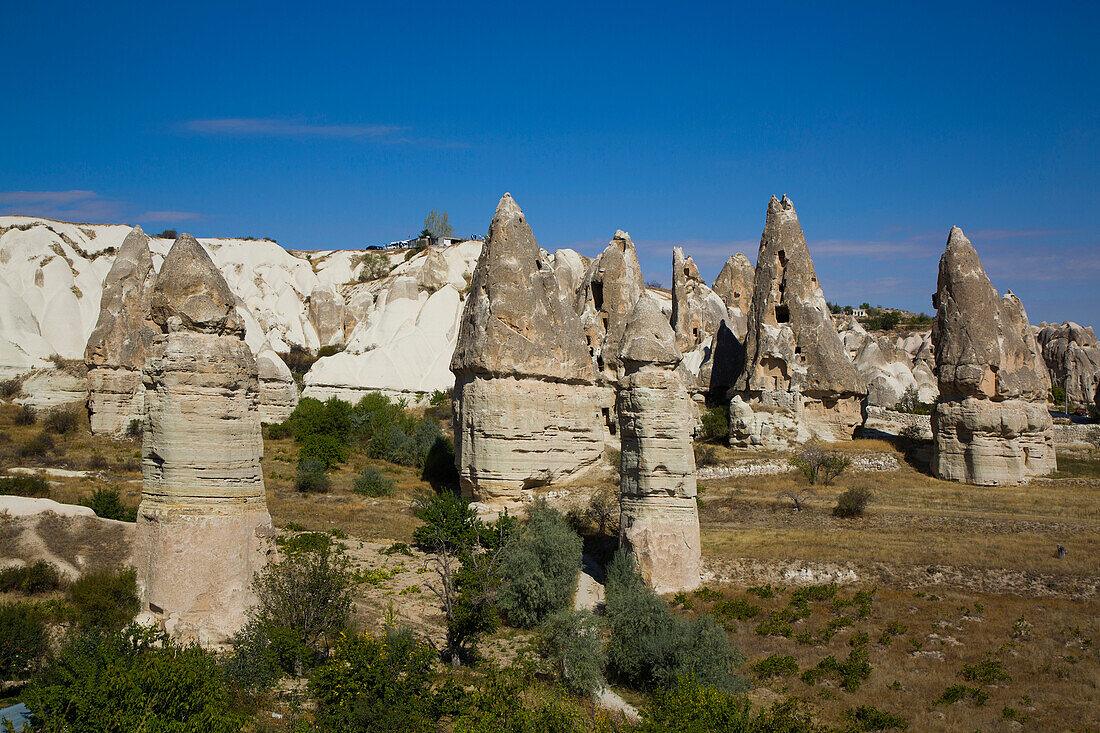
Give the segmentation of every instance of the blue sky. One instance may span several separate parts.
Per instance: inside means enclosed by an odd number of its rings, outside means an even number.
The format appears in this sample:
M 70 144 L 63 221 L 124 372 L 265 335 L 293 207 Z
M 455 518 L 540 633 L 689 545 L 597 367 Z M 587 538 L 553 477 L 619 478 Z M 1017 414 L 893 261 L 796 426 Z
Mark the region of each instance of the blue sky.
M 672 244 L 682 244 L 710 279 L 735 250 L 755 258 L 768 197 L 788 193 L 795 203 L 828 300 L 929 310 L 938 260 L 951 225 L 960 225 L 974 242 L 996 287 L 1020 294 L 1033 321 L 1071 319 L 1100 326 L 1100 78 L 1100 4 L 934 3 L 385 3 L 11 3 L 0 8 L 0 77 L 5 109 L 0 116 L 0 211 L 174 228 L 204 236 L 268 236 L 293 249 L 359 247 L 413 234 L 431 208 L 446 209 L 458 234 L 484 233 L 500 194 L 509 190 L 523 207 L 542 246 L 597 253 L 618 227 L 632 232 L 648 277 L 669 282 Z

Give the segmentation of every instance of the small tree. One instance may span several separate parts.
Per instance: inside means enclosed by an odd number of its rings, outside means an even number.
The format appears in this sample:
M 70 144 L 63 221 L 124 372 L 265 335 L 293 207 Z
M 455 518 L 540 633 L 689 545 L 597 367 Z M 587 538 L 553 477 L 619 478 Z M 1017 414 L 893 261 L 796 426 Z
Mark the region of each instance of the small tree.
M 800 470 L 811 485 L 815 485 L 819 482 L 824 486 L 828 486 L 850 466 L 852 460 L 835 451 L 828 451 L 821 448 L 820 444 L 813 442 L 806 444 L 798 454 L 790 459 L 790 464 Z
M 838 498 L 837 504 L 833 511 L 834 516 L 845 518 L 857 517 L 862 515 L 872 495 L 871 491 L 865 487 L 853 487 L 842 493 Z
M 366 252 L 360 259 L 360 269 L 358 277 L 360 282 L 379 279 L 389 274 L 391 269 L 388 258 L 381 254 L 373 252 Z
M 606 655 L 601 638 L 602 621 L 590 612 L 567 609 L 563 609 L 547 617 L 539 627 L 538 649 L 543 658 L 549 662 L 568 687 L 577 694 L 592 695 L 605 685 L 603 671 L 606 661 Z
M 156 238 L 169 239 L 175 240 L 179 236 L 177 231 L 174 229 L 167 229 L 156 235 Z
M 439 211 L 432 209 L 424 221 L 424 230 L 430 237 L 448 237 L 453 236 L 453 230 L 449 222 L 449 218 L 446 211 Z
M 503 580 L 499 600 L 500 608 L 511 623 L 524 627 L 534 626 L 567 603 L 575 588 L 582 555 L 582 540 L 571 528 L 561 513 L 550 507 L 543 498 L 531 504 L 528 513 L 528 520 L 504 552 L 499 572 Z

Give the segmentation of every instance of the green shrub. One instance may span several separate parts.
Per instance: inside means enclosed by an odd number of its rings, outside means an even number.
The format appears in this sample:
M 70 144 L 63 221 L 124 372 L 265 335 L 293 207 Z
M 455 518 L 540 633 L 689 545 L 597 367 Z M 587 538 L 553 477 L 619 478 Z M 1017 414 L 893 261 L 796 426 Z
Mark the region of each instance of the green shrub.
M 303 531 L 288 537 L 280 538 L 275 541 L 281 550 L 289 554 L 309 552 L 318 552 L 329 548 L 333 541 L 329 534 L 322 532 Z
M 162 731 L 205 733 L 236 733 L 246 724 L 246 717 L 232 710 L 230 695 L 212 654 L 196 646 L 180 646 L 163 633 L 130 625 L 123 631 L 82 631 L 71 634 L 43 672 L 23 693 L 22 699 L 34 713 L 36 729 L 51 731 Z
M 55 567 L 45 560 L 40 560 L 31 565 L 20 567 L 11 567 L 0 570 L 0 592 L 18 592 L 29 595 L 57 590 L 63 586 L 63 578 Z
M 353 491 L 367 497 L 377 497 L 390 496 L 393 492 L 395 485 L 393 479 L 386 477 L 377 467 L 369 466 L 363 469 L 363 473 L 353 481 Z
M 746 589 L 748 593 L 756 596 L 762 599 L 769 599 L 782 592 L 782 589 L 771 585 L 772 584 L 766 584 L 762 586 L 752 586 Z
M 858 690 L 864 680 L 870 676 L 872 670 L 866 649 L 861 646 L 852 649 L 845 661 L 839 662 L 831 655 L 824 658 L 814 667 L 806 670 L 801 676 L 802 681 L 811 686 L 824 676 L 832 675 L 837 678 L 844 690 L 851 692 Z
M 299 451 L 299 460 L 314 459 L 322 463 L 326 470 L 344 462 L 347 458 L 345 446 L 335 437 L 322 434 L 308 435 L 302 442 Z
M 44 430 L 36 436 L 21 446 L 18 452 L 20 457 L 27 458 L 39 458 L 47 455 L 54 449 L 55 445 L 54 441 L 51 435 Z
M 103 569 L 86 573 L 69 586 L 68 596 L 73 608 L 73 619 L 79 628 L 102 628 L 115 630 L 120 629 L 130 622 L 140 609 L 136 583 L 136 571 L 131 568 L 121 569 Z
M 26 497 L 49 497 L 49 485 L 45 478 L 35 475 L 27 475 L 19 474 L 17 475 L 0 477 L 0 495 L 10 495 Z
M 331 481 L 325 472 L 326 466 L 325 462 L 316 458 L 306 458 L 299 461 L 297 466 L 294 484 L 296 490 L 303 493 L 327 493 L 331 488 Z
M 815 726 L 809 713 L 792 701 L 774 704 L 768 709 L 754 713 L 748 700 L 701 684 L 690 678 L 686 678 L 673 685 L 655 690 L 641 711 L 642 721 L 631 729 L 637 733 L 812 733 L 820 729 Z
M 429 399 L 429 404 L 434 407 L 437 407 L 445 404 L 452 398 L 449 389 L 448 391 L 434 390 Z
M 64 409 L 55 409 L 48 413 L 44 421 L 44 428 L 48 431 L 57 434 L 67 434 L 75 431 L 79 424 L 79 419 L 75 411 Z
M 601 637 L 602 621 L 590 612 L 563 608 L 544 619 L 539 627 L 539 652 L 552 666 L 569 689 L 580 695 L 592 695 L 604 686 L 603 670 L 606 663 L 606 655 Z
M 343 550 L 322 533 L 309 533 L 326 539 L 314 549 L 286 552 L 280 562 L 267 564 L 254 578 L 253 587 L 258 603 L 249 610 L 247 624 L 231 641 L 233 658 L 226 669 L 247 671 L 258 682 L 273 680 L 279 671 L 297 675 L 313 667 L 327 656 L 328 649 L 348 625 L 352 606 L 352 577 L 349 560 Z M 232 672 L 236 679 L 249 679 L 245 672 Z
M 1005 671 L 1003 661 L 991 658 L 987 658 L 977 664 L 969 665 L 963 665 L 960 672 L 960 676 L 967 681 L 976 682 L 983 685 L 990 685 L 1002 681 L 1011 681 L 1010 677 Z
M 503 551 L 499 572 L 502 582 L 498 604 L 507 619 L 514 625 L 524 627 L 534 626 L 555 611 L 565 606 L 575 589 L 582 556 L 582 540 L 573 530 L 560 512 L 548 506 L 545 500 L 539 499 L 530 506 L 527 521 L 514 539 Z
M 849 488 L 838 497 L 837 504 L 833 510 L 834 517 L 849 518 L 862 516 L 872 496 L 872 492 L 864 486 Z
M 126 437 L 132 439 L 137 439 L 142 437 L 144 427 L 142 419 L 131 419 L 128 424 L 125 433 Z
M 610 631 L 608 650 L 609 670 L 622 682 L 638 689 L 652 689 L 672 686 L 679 677 L 690 675 L 701 684 L 729 691 L 744 689 L 746 683 L 735 672 L 745 658 L 731 646 L 724 630 L 709 615 L 693 620 L 683 620 L 673 616 L 669 608 L 642 579 L 630 554 L 620 550 L 609 565 L 607 573 L 605 613 Z
M 34 604 L 24 603 L 8 603 L 0 606 L 0 680 L 22 679 L 37 667 L 48 650 L 49 639 L 44 617 Z
M 971 687 L 963 685 L 950 685 L 940 697 L 933 702 L 934 705 L 947 704 L 954 704 L 968 698 L 976 705 L 981 706 L 985 704 L 989 698 L 989 694 L 984 688 L 978 687 Z
M 865 731 L 877 731 L 895 729 L 908 729 L 908 723 L 906 719 L 878 709 L 872 706 L 863 705 L 856 708 L 847 710 L 840 714 L 851 724 L 848 730 L 858 733 Z
M 361 267 L 357 277 L 360 283 L 381 278 L 387 275 L 391 269 L 388 258 L 381 254 L 372 252 L 368 252 L 359 257 L 359 263 Z
M 82 500 L 81 504 L 90 508 L 101 518 L 130 522 L 136 522 L 137 507 L 129 507 L 122 503 L 119 493 L 116 489 L 96 489 L 91 496 Z
M 775 654 L 773 654 L 751 665 L 753 672 L 761 679 L 768 679 L 779 676 L 789 676 L 798 673 L 798 664 L 794 657 Z
M 728 405 L 720 405 L 707 410 L 700 416 L 701 428 L 700 439 L 704 441 L 723 443 L 728 442 L 730 427 Z
M 762 609 L 758 606 L 753 605 L 742 599 L 736 599 L 734 600 L 723 600 L 718 602 L 713 606 L 712 611 L 718 619 L 727 622 L 731 622 L 735 620 L 748 620 L 758 615 Z
M 37 420 L 37 416 L 33 408 L 19 405 L 13 418 L 13 424 L 20 426 L 27 426 L 35 424 Z
M 317 357 L 320 358 L 329 357 L 339 353 L 343 352 L 345 347 L 342 345 L 325 345 L 327 346 L 320 347 L 317 352 Z
M 431 646 L 417 640 L 407 631 L 391 631 L 379 636 L 369 634 L 344 636 L 336 644 L 332 659 L 315 670 L 310 676 L 309 689 L 317 701 L 317 718 L 323 729 L 335 733 L 367 731 L 402 733 L 436 730 L 435 723 L 442 713 L 433 688 L 433 662 L 436 655 Z
M 9 399 L 19 394 L 22 388 L 22 384 L 21 380 L 15 378 L 0 380 L 0 398 Z
M 447 492 L 433 494 L 418 502 L 416 516 L 424 523 L 413 531 L 413 540 L 421 546 L 429 549 L 442 546 L 455 553 L 461 552 L 473 546 L 478 538 L 478 522 L 476 514 L 469 506 L 468 501 L 459 495 Z
M 851 465 L 851 460 L 838 452 L 824 449 L 815 441 L 804 445 L 797 455 L 789 459 L 790 464 L 801 471 L 804 476 L 811 485 L 820 484 L 824 486 L 828 486 Z

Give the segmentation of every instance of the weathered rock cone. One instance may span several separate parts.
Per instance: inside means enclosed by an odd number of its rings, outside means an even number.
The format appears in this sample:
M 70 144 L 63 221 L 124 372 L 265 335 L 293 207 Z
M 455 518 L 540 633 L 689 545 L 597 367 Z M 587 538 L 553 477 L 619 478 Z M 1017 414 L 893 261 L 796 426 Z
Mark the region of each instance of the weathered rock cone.
M 748 321 L 748 313 L 751 306 L 754 288 L 755 269 L 743 253 L 736 253 L 727 260 L 712 286 L 712 290 L 720 297 L 727 307 L 728 315 L 727 324 L 738 339 L 743 339 L 747 333 Z
M 699 585 L 701 557 L 695 465 L 692 441 L 693 408 L 689 395 L 674 370 L 680 358 L 673 331 L 652 297 L 640 297 L 625 330 L 620 356 L 626 370 L 616 397 L 621 440 L 621 544 L 636 556 L 641 573 L 658 593 L 689 590 Z
M 256 356 L 260 391 L 260 418 L 263 423 L 280 423 L 286 420 L 294 410 L 299 400 L 298 389 L 291 372 L 281 357 L 266 345 Z
M 325 288 L 316 288 L 309 295 L 309 319 L 316 331 L 321 346 L 338 345 L 344 343 L 345 304 L 342 297 Z
M 604 426 L 595 380 L 596 375 L 571 298 L 563 298 L 551 263 L 544 259 L 523 213 L 508 193 L 499 202 L 471 282 L 451 367 L 456 379 L 454 394 L 455 406 L 456 462 L 464 492 L 486 503 L 502 505 L 518 500 L 523 489 L 549 484 L 576 475 L 595 464 L 603 454 Z
M 693 350 L 716 333 L 721 322 L 727 315 L 723 301 L 710 290 L 703 280 L 696 265 L 691 257 L 685 257 L 681 247 L 673 247 L 673 278 L 671 323 L 675 333 L 677 347 L 682 353 Z
M 1060 324 L 1043 324 L 1037 335 L 1037 339 L 1054 386 L 1062 387 L 1071 406 L 1090 406 L 1100 395 L 1100 347 L 1092 327 L 1083 327 L 1073 322 L 1064 322 Z
M 1025 476 L 1046 474 L 1056 469 L 1052 423 L 1045 403 L 1051 385 L 1021 301 L 1009 292 L 1000 299 L 991 284 L 972 245 L 959 228 L 953 226 L 939 266 L 938 288 L 933 305 L 938 309 L 932 332 L 940 397 L 931 419 L 934 440 L 931 467 L 934 476 L 981 485 L 1010 485 L 1019 483 Z
M 792 202 L 785 195 L 782 201 L 771 197 L 756 265 L 753 294 L 745 341 L 745 368 L 737 380 L 731 406 L 731 444 L 784 446 L 805 441 L 815 436 L 827 440 L 850 439 L 862 421 L 861 404 L 867 390 L 835 330 Z
M 257 364 L 244 340 L 244 324 L 235 307 L 233 294 L 201 245 L 186 233 L 176 240 L 164 262 L 152 292 L 151 313 L 162 334 L 144 371 L 146 419 L 143 440 L 143 492 L 138 514 L 134 557 L 145 607 L 172 633 L 205 644 L 219 644 L 244 624 L 246 608 L 252 603 L 251 579 L 273 552 L 271 520 L 267 510 L 260 461 L 262 455 Z
M 85 361 L 88 368 L 88 407 L 91 429 L 94 434 L 116 434 L 125 430 L 133 420 L 144 417 L 142 380 L 141 373 L 159 330 L 150 319 L 150 301 L 155 273 L 148 238 L 140 227 L 135 227 L 126 237 L 104 282 L 99 318 L 86 346 Z
M 588 349 L 598 373 L 610 382 L 618 379 L 620 371 L 619 352 L 627 321 L 637 301 L 645 291 L 644 279 L 635 247 L 628 233 L 617 230 L 612 240 L 601 255 L 590 263 L 577 290 L 577 307 Z

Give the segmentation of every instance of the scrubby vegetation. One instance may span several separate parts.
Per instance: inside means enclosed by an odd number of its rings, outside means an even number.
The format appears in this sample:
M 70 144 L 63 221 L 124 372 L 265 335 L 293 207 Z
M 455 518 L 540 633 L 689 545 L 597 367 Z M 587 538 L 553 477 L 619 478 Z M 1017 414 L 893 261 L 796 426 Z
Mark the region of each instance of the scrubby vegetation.
M 851 459 L 837 451 L 826 450 L 818 442 L 810 442 L 803 446 L 796 455 L 790 458 L 791 465 L 799 470 L 811 485 L 817 485 L 830 486 L 851 464 Z
M 515 626 L 528 627 L 536 625 L 567 604 L 574 591 L 581 562 L 582 542 L 561 513 L 539 500 L 528 509 L 528 520 L 503 549 L 499 571 L 503 581 L 500 591 L 499 606 L 505 617 Z
M 0 476 L 0 495 L 10 495 L 28 497 L 47 497 L 49 493 L 49 484 L 43 477 L 31 475 Z
M 64 586 L 63 579 L 56 567 L 44 560 L 40 560 L 30 565 L 4 568 L 0 573 L 0 592 L 6 593 L 17 592 L 27 595 L 32 595 L 57 590 Z
M 123 503 L 117 489 L 97 489 L 88 497 L 80 502 L 85 506 L 91 508 L 98 517 L 129 522 L 136 522 L 137 508 L 128 506 Z

